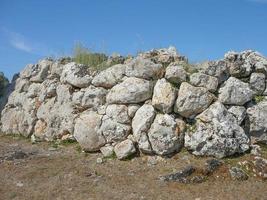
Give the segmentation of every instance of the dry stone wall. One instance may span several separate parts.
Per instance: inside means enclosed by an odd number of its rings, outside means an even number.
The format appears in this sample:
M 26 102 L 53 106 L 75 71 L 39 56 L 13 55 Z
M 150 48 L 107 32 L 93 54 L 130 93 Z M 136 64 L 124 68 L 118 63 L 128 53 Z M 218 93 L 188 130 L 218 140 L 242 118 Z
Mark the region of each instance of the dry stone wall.
M 170 155 L 177 153 L 183 148 L 190 150 L 194 155 L 224 157 L 249 151 L 251 144 L 258 142 L 267 144 L 267 91 L 266 87 L 267 59 L 255 51 L 245 51 L 240 53 L 228 52 L 223 59 L 190 66 L 186 58 L 178 54 L 174 47 L 165 49 L 152 50 L 141 54 L 136 57 L 122 60 L 121 64 L 114 65 L 104 71 L 98 72 L 89 67 L 75 63 L 66 58 L 57 60 L 47 59 L 42 60 L 35 64 L 27 65 L 12 82 L 13 90 L 8 96 L 8 101 L 1 113 L 1 132 L 5 134 L 20 134 L 31 138 L 36 141 L 47 141 L 72 139 L 77 140 L 83 149 L 89 152 L 100 151 L 106 156 L 111 156 L 114 151 L 119 159 L 123 159 L 139 151 L 145 154 Z

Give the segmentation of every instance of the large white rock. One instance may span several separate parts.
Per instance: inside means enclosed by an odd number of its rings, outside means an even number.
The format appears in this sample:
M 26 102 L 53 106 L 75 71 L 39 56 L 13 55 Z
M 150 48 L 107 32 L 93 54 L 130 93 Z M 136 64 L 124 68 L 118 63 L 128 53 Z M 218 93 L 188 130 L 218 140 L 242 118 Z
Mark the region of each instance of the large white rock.
M 196 124 L 191 127 L 187 132 L 185 136 L 185 147 L 191 151 L 194 155 L 209 156 L 214 156 L 220 158 L 233 155 L 236 153 L 242 153 L 248 150 L 249 148 L 250 141 L 248 137 L 245 133 L 243 129 L 238 125 L 237 121 L 233 115 L 229 112 L 227 110 L 222 103 L 216 102 L 209 107 L 209 108 L 199 115 L 197 116 L 197 120 Z
M 102 120 L 102 123 L 99 131 L 101 132 L 101 133 L 105 138 L 108 143 L 117 142 L 122 141 L 127 138 L 131 131 L 131 126 L 126 124 L 122 124 L 106 115 L 105 115 Z
M 168 82 L 164 78 L 159 80 L 158 80 L 156 84 L 155 85 L 152 100 L 152 105 L 157 109 L 164 113 L 168 113 L 172 112 L 174 103 L 177 95 L 177 92 L 175 88 Z
M 245 118 L 246 116 L 246 108 L 242 106 L 230 106 L 232 107 L 228 109 L 229 112 L 233 114 L 236 119 L 238 124 L 241 125 L 241 124 Z
M 143 106 L 138 109 L 132 121 L 132 123 L 133 135 L 138 144 L 139 148 L 142 152 L 149 153 L 152 151 L 151 147 L 149 143 L 147 133 L 154 119 L 156 114 L 155 110 L 152 105 L 146 104 L 143 105 Z
M 261 73 L 252 73 L 250 77 L 250 87 L 257 95 L 261 95 L 265 90 L 266 86 L 265 74 Z
M 118 159 L 124 159 L 130 156 L 136 152 L 135 146 L 134 145 L 132 141 L 128 139 L 125 140 L 117 144 L 114 148 L 115 153 Z
M 97 107 L 101 105 L 104 105 L 106 101 L 106 98 L 107 90 L 103 88 L 99 87 L 89 86 L 88 88 L 82 89 L 84 92 L 83 96 L 81 100 L 81 106 L 85 108 L 88 108 Z
M 234 77 L 230 77 L 225 83 L 224 86 L 219 89 L 219 101 L 223 103 L 223 104 L 238 105 L 242 106 L 243 105 L 247 102 L 252 100 L 254 93 L 249 87 L 249 83 L 245 83 L 238 79 Z
M 262 142 L 267 144 L 267 101 L 262 101 L 262 102 L 247 109 L 247 114 L 248 118 L 247 125 L 253 142 Z
M 111 104 L 112 105 L 108 105 L 106 109 L 106 115 L 110 118 L 120 123 L 127 124 L 131 122 L 129 121 L 131 121 L 129 116 L 128 115 L 128 110 L 127 106 L 123 105 Z
M 187 73 L 183 67 L 182 65 L 169 65 L 166 69 L 165 78 L 169 81 L 175 84 L 178 84 L 186 81 L 187 77 Z
M 76 87 L 80 88 L 84 88 L 89 86 L 92 80 L 92 76 L 90 74 L 89 69 L 87 66 L 75 63 L 76 62 L 72 62 L 65 65 L 64 65 L 62 73 L 60 78 L 63 83 L 67 83 Z
M 199 64 L 198 67 L 200 72 L 208 75 L 213 76 L 218 78 L 218 82 L 221 83 L 226 80 L 229 76 L 229 74 L 228 67 L 226 62 L 222 60 L 218 60 L 220 61 L 210 62 L 210 61 Z
M 201 87 L 195 87 L 185 82 L 184 81 L 181 85 L 178 93 L 178 97 L 175 104 L 174 111 L 184 117 L 191 117 L 202 112 L 203 111 L 211 104 L 214 98 L 213 94 L 210 93 L 207 88 Z
M 74 136 L 81 146 L 85 151 L 98 151 L 105 143 L 105 139 L 98 131 L 99 128 L 101 124 L 101 120 L 102 116 L 97 114 L 98 113 L 90 111 L 88 112 L 82 113 L 76 120 L 74 130 Z
M 145 59 L 143 58 L 137 57 L 127 64 L 125 74 L 129 77 L 135 77 L 145 79 L 156 79 L 161 78 L 161 77 L 163 74 L 163 66 L 160 64 L 156 64 L 149 59 Z
M 217 90 L 218 84 L 218 79 L 215 77 L 201 73 L 192 73 L 190 77 L 190 83 L 195 86 L 201 87 L 205 87 L 211 92 L 215 92 Z
M 33 73 L 30 79 L 31 82 L 36 82 L 40 83 L 44 81 L 48 75 L 49 73 L 50 68 L 53 62 L 51 59 L 46 59 L 39 61 L 37 65 L 37 67 L 34 75 Z
M 138 103 L 143 102 L 148 99 L 152 97 L 153 86 L 153 82 L 148 81 L 143 79 L 132 77 L 128 78 L 126 78 L 123 82 L 116 85 L 110 90 L 107 96 L 106 100 L 108 104 L 114 104 L 112 103 L 123 104 Z
M 179 151 L 182 146 L 183 137 L 179 133 L 177 128 L 177 124 L 175 118 L 167 114 L 157 114 L 153 123 L 152 124 L 150 129 L 148 133 L 148 137 L 153 151 L 154 152 L 159 155 L 165 155 L 173 153 Z
M 122 81 L 122 77 L 123 78 L 125 74 L 125 70 L 126 66 L 121 64 L 117 64 L 103 71 L 102 71 L 97 75 L 93 78 L 92 83 L 94 85 L 98 87 L 111 88 L 118 83 Z
M 251 74 L 253 69 L 253 65 L 252 64 L 248 58 L 250 51 L 246 51 L 239 53 L 231 51 L 225 54 L 225 59 L 227 62 L 229 70 L 230 75 L 236 77 L 240 78 L 241 77 L 247 77 Z

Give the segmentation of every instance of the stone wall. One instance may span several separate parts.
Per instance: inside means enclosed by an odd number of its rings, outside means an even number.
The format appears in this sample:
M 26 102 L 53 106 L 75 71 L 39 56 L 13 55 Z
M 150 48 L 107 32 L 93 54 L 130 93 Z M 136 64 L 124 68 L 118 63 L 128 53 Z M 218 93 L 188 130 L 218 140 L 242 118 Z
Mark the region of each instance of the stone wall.
M 192 66 L 188 64 L 187 58 L 178 54 L 174 47 L 166 49 L 154 50 L 140 54 L 136 57 L 125 59 L 121 64 L 117 64 L 101 72 L 96 71 L 67 59 L 54 60 L 50 59 L 44 59 L 33 65 L 27 65 L 13 84 L 14 88 L 2 113 L 1 119 L 2 125 L 2 132 L 6 134 L 20 134 L 29 137 L 36 141 L 41 140 L 51 141 L 56 140 L 76 139 L 84 150 L 89 152 L 100 151 L 106 156 L 112 155 L 113 151 L 120 160 L 138 151 L 146 154 L 171 155 L 178 152 L 183 148 L 190 150 L 193 154 L 213 156 L 221 158 L 248 151 L 251 144 L 258 142 L 267 143 L 267 101 L 265 95 L 267 95 L 266 83 L 267 65 L 267 59 L 255 51 L 245 51 L 240 53 L 228 52 L 222 60 L 202 63 Z

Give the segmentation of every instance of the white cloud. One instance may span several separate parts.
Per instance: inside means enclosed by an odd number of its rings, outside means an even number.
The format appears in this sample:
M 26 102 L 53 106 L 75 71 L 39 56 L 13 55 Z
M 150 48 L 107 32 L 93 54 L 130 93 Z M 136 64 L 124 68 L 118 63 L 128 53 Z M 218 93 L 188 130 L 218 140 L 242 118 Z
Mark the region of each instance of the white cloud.
M 9 43 L 12 47 L 25 52 L 37 55 L 45 56 L 56 55 L 55 51 L 52 50 L 45 45 L 40 43 L 35 42 L 31 40 L 30 40 L 23 35 L 19 33 L 11 31 L 9 29 L 2 27 L 1 29 L 2 31 L 6 36 Z
M 10 33 L 9 36 L 10 37 L 9 40 L 10 44 L 15 48 L 19 50 L 25 51 L 26 52 L 31 53 L 33 49 L 29 43 L 30 42 L 27 42 L 23 36 L 17 33 Z

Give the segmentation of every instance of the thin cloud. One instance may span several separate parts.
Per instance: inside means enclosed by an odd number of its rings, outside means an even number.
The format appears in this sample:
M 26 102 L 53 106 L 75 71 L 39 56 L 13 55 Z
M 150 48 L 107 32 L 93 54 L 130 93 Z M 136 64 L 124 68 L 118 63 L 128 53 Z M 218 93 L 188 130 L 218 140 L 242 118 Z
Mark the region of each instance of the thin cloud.
M 13 48 L 29 53 L 37 55 L 45 56 L 52 55 L 56 55 L 55 51 L 54 51 L 50 49 L 45 45 L 40 43 L 32 42 L 34 41 L 30 40 L 23 35 L 19 33 L 11 31 L 7 29 L 2 27 L 1 29 L 5 34 L 7 38 L 9 43 Z
M 11 33 L 10 36 L 10 40 L 9 40 L 11 45 L 15 48 L 19 50 L 25 51 L 26 52 L 31 53 L 33 49 L 29 43 L 27 42 L 23 36 L 17 33 Z

